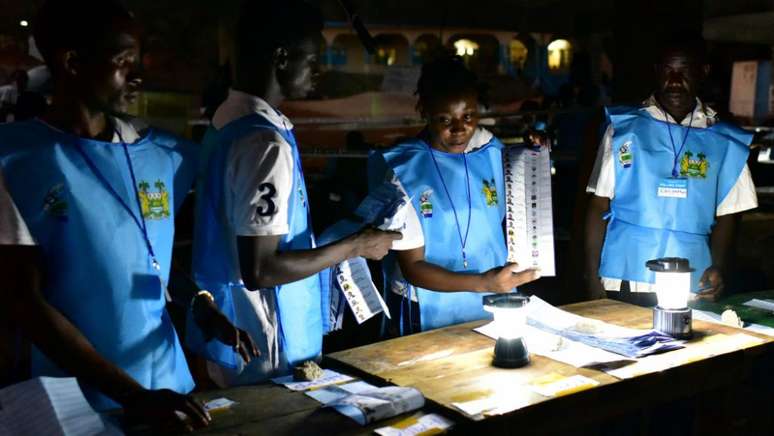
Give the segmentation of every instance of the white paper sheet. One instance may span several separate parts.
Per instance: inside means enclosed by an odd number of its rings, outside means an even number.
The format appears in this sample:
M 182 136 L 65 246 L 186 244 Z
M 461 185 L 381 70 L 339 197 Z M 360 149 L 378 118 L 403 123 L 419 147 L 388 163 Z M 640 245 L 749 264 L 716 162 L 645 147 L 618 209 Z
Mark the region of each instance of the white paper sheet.
M 325 405 L 326 405 L 351 394 L 356 394 L 376 389 L 377 387 L 362 381 L 358 381 L 339 385 L 332 385 L 323 387 L 305 392 L 306 395 Z
M 362 392 L 357 394 L 352 394 L 329 403 L 327 407 L 333 407 L 339 412 L 351 418 L 360 424 L 364 425 L 419 409 L 424 406 L 425 401 L 420 391 L 414 388 L 391 386 Z
M 360 257 L 356 257 L 342 262 L 334 269 L 334 272 L 338 285 L 350 307 L 358 323 L 361 324 L 379 313 L 384 312 L 387 317 L 391 317 L 388 307 L 373 282 L 366 260 Z
M 635 361 L 622 356 L 550 333 L 542 331 L 534 327 L 527 325 L 525 329 L 525 338 L 529 352 L 547 357 L 557 361 L 571 365 L 578 368 L 589 367 L 620 366 Z M 475 331 L 496 340 L 498 335 L 493 322 L 475 329 Z
M 508 262 L 518 262 L 520 269 L 539 268 L 541 276 L 555 276 L 554 241 L 550 165 L 550 151 L 544 148 L 537 149 L 520 146 L 506 146 L 503 151 L 503 163 L 506 193 L 506 236 L 508 252 Z
M 38 377 L 4 388 L 0 392 L 0 430 L 6 435 L 45 435 L 82 436 L 95 435 L 106 436 L 121 435 L 122 432 L 104 420 L 87 402 L 75 378 Z
M 437 414 L 428 414 L 418 418 L 416 423 L 404 428 L 397 428 L 393 426 L 389 426 L 376 429 L 375 433 L 382 436 L 415 436 L 423 434 L 430 434 L 435 431 L 444 431 L 454 426 L 454 422 Z
M 752 299 L 742 304 L 743 305 L 760 309 L 772 312 L 774 312 L 774 300 L 766 299 Z
M 342 383 L 353 380 L 352 376 L 345 375 L 332 370 L 325 369 L 322 377 L 313 381 L 294 381 L 292 375 L 285 376 L 272 379 L 275 384 L 281 384 L 293 391 L 302 391 L 323 386 Z

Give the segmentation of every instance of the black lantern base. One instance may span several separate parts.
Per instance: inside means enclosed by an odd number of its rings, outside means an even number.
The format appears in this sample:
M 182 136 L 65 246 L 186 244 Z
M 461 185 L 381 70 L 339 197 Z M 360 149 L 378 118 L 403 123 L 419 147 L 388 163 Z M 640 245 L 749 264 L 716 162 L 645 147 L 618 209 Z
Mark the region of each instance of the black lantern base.
M 676 309 L 666 309 L 656 306 L 653 310 L 653 329 L 661 333 L 663 333 L 678 339 L 690 339 L 692 336 L 692 312 L 690 308 Z
M 506 368 L 517 368 L 529 364 L 529 354 L 525 343 L 522 338 L 510 339 L 498 338 L 496 342 L 494 353 L 493 365 L 497 367 Z

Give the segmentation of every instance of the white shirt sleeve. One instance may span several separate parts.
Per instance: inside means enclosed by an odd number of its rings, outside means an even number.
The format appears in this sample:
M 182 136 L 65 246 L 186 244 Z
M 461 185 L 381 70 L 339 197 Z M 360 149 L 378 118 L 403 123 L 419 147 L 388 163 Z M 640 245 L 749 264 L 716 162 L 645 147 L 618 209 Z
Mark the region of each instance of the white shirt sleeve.
M 614 132 L 612 125 L 608 125 L 598 150 L 595 162 L 586 190 L 587 193 L 592 193 L 599 197 L 614 198 L 615 188 L 615 163 L 613 158 L 612 145 L 612 140 Z
M 718 206 L 716 210 L 716 216 L 722 216 L 737 213 L 758 207 L 757 195 L 750 171 L 746 163 L 735 184 Z
M 227 160 L 225 179 L 225 188 L 227 201 L 226 208 L 229 220 L 238 236 L 259 236 L 282 235 L 289 233 L 288 214 L 289 201 L 293 185 L 294 161 L 291 146 L 277 133 L 270 130 L 261 130 L 241 139 L 230 148 Z
M 423 231 L 416 211 L 410 198 L 396 177 L 393 182 L 396 183 L 404 195 L 404 199 L 407 204 L 407 216 L 405 228 L 402 232 L 403 239 L 394 241 L 392 245 L 392 250 L 401 251 L 409 250 L 421 247 L 425 245 Z M 387 176 L 392 178 L 392 170 L 387 170 L 391 173 Z
M 2 172 L 0 172 L 0 245 L 35 245 L 34 241 L 27 227 L 6 187 Z

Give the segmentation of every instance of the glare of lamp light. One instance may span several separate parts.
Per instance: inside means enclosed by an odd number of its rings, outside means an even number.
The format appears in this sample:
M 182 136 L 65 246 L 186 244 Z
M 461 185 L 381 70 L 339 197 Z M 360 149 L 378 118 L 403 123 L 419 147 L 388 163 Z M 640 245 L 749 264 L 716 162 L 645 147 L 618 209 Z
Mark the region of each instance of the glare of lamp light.
M 21 20 L 19 23 L 20 26 L 23 27 L 28 27 L 29 24 L 28 21 L 24 20 Z

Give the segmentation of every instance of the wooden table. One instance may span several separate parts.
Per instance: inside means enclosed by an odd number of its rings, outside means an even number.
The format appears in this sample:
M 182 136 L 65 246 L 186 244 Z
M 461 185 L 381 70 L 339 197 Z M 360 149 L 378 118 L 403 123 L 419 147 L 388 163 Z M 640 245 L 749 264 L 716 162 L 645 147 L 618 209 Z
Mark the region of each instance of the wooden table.
M 671 369 L 643 374 L 630 379 L 620 380 L 600 371 L 573 367 L 541 356 L 531 355 L 531 365 L 518 369 L 501 369 L 491 366 L 494 341 L 471 330 L 483 322 L 469 323 L 387 341 L 328 355 L 331 364 L 351 373 L 374 378 L 380 382 L 419 388 L 428 400 L 440 406 L 460 424 L 459 429 L 467 432 L 473 427 L 480 431 L 506 434 L 514 429 L 536 433 L 574 429 L 615 416 L 675 400 L 710 393 L 718 398 L 707 400 L 702 413 L 713 416 L 712 429 L 725 425 L 732 429 L 737 416 L 723 404 L 736 398 L 729 392 L 749 378 L 756 364 L 774 355 L 774 342 L 768 337 L 716 324 L 694 321 L 695 340 L 688 342 L 686 349 L 663 354 L 660 358 L 682 352 L 690 362 Z M 600 300 L 565 306 L 566 311 L 632 328 L 651 328 L 652 310 L 609 300 Z M 527 388 L 531 381 L 551 374 L 570 376 L 579 374 L 600 382 L 597 387 L 557 398 L 546 398 Z M 485 398 L 492 395 L 502 395 L 520 401 L 524 405 L 509 413 L 485 418 L 471 419 L 456 411 L 452 403 Z M 703 354 L 707 344 L 738 332 L 761 338 L 761 344 L 715 356 Z M 722 409 L 720 415 L 713 409 Z
M 696 434 L 713 433 L 722 430 L 727 434 L 747 433 L 749 429 L 771 428 L 772 392 L 770 385 L 763 398 L 749 406 L 750 386 L 744 383 L 765 359 L 769 359 L 768 371 L 774 367 L 774 343 L 771 338 L 721 325 L 694 321 L 695 339 L 688 343 L 686 349 L 663 354 L 677 356 L 680 352 L 692 355 L 691 362 L 666 370 L 643 374 L 630 379 L 620 380 L 595 369 L 580 369 L 540 356 L 532 355 L 530 365 L 517 369 L 499 369 L 491 366 L 494 341 L 471 330 L 484 322 L 474 322 L 381 342 L 328 355 L 323 365 L 364 379 L 376 385 L 394 384 L 419 388 L 428 400 L 426 407 L 418 413 L 439 413 L 455 421 L 454 434 L 541 434 L 591 428 L 612 417 L 639 411 L 677 399 L 689 398 L 706 418 L 699 423 Z M 203 401 L 224 397 L 239 402 L 229 410 L 217 413 L 210 427 L 195 433 L 211 435 L 369 435 L 375 429 L 406 418 L 405 415 L 364 428 L 331 410 L 321 408 L 319 403 L 299 392 L 293 392 L 275 384 L 233 388 L 196 394 Z M 562 307 L 573 313 L 633 328 L 650 328 L 651 310 L 609 300 L 598 300 Z M 548 374 L 572 375 L 580 374 L 598 381 L 598 387 L 555 398 L 542 397 L 528 389 L 529 382 Z M 523 406 L 506 414 L 472 419 L 457 411 L 450 403 L 469 401 L 498 394 L 523 402 Z M 743 332 L 762 339 L 760 344 L 715 356 L 703 356 L 702 351 L 709 338 L 718 338 Z M 750 417 L 763 418 L 758 420 L 751 427 Z

